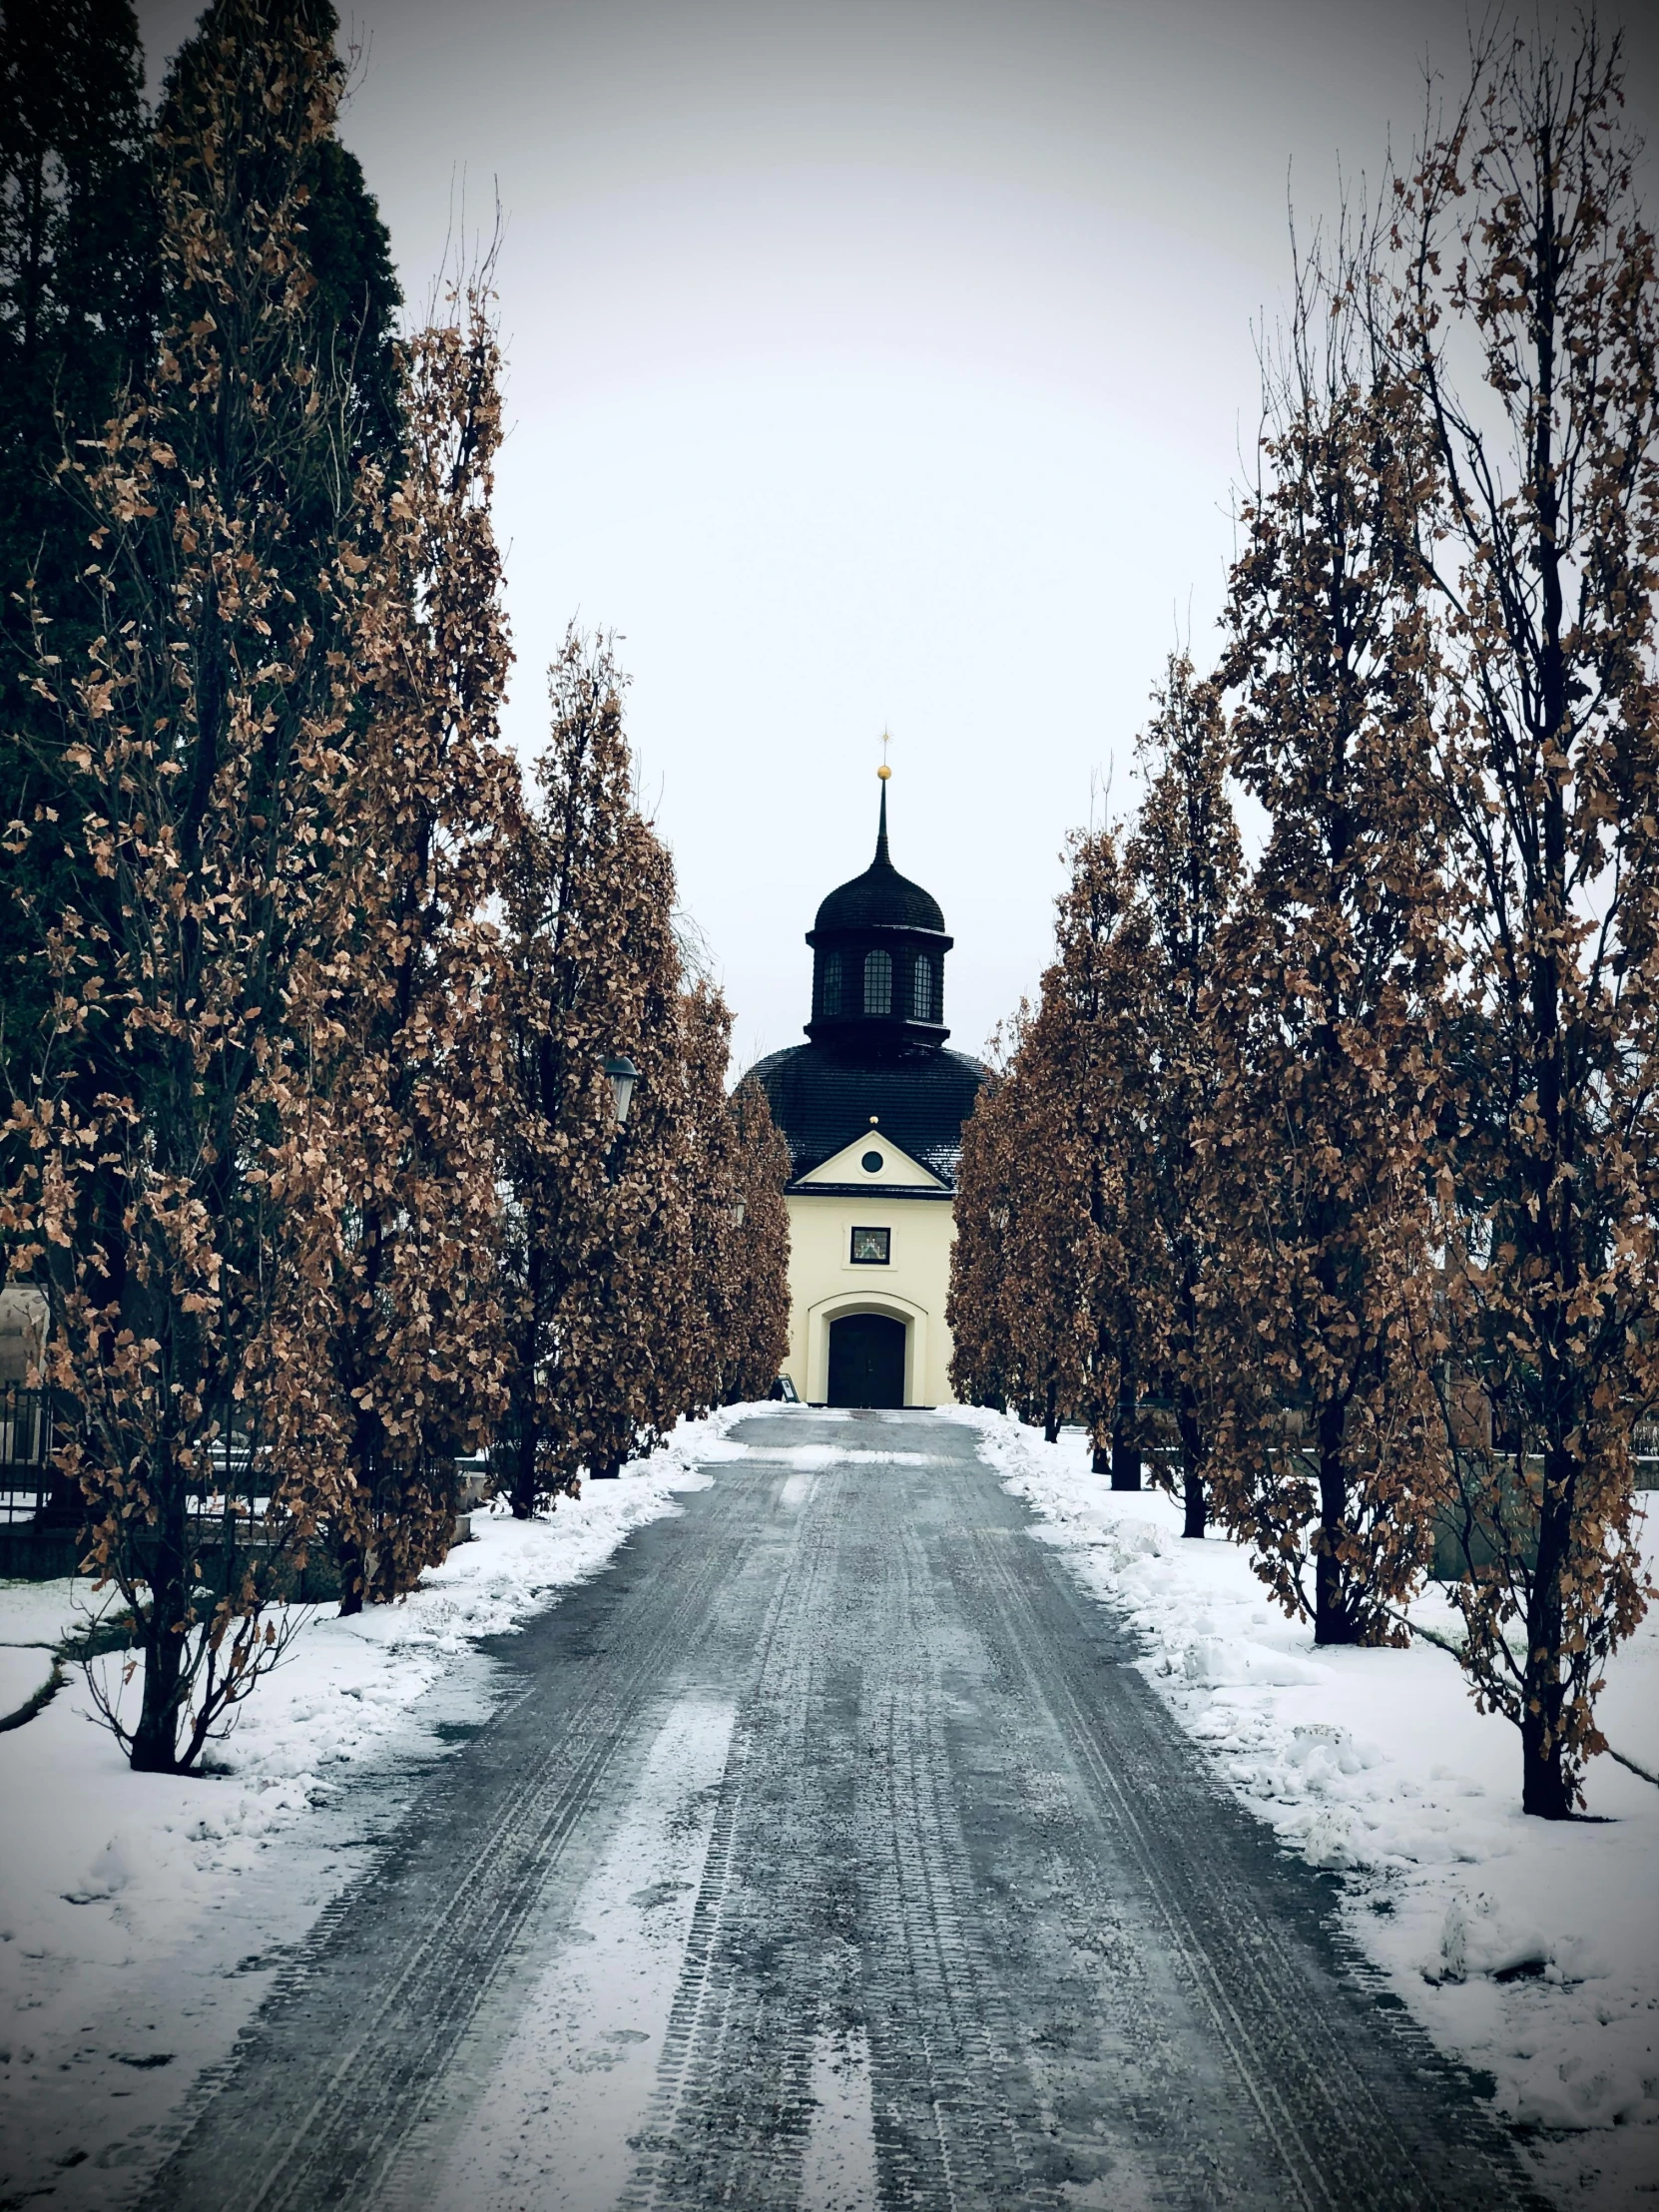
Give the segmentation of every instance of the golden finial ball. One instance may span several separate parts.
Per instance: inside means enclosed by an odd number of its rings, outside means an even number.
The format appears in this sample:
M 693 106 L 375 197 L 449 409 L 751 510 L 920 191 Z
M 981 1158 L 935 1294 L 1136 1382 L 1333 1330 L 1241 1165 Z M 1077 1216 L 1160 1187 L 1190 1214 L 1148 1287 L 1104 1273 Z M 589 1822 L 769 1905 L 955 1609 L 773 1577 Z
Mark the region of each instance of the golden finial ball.
M 883 781 L 889 780 L 891 773 L 890 769 L 886 764 L 882 764 L 878 768 L 876 772 L 879 779 Z

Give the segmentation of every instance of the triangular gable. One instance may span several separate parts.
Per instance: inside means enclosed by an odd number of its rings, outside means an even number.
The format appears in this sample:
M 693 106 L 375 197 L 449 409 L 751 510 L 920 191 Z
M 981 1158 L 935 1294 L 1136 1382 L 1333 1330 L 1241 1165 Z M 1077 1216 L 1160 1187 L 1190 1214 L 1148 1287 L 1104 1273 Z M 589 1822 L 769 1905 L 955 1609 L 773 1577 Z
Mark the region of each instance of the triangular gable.
M 825 1186 L 867 1188 L 873 1192 L 888 1189 L 946 1191 L 949 1187 L 943 1179 L 921 1164 L 877 1128 L 871 1128 L 797 1180 L 792 1187 L 803 1190 Z M 866 1155 L 880 1155 L 880 1168 L 872 1170 L 863 1165 Z

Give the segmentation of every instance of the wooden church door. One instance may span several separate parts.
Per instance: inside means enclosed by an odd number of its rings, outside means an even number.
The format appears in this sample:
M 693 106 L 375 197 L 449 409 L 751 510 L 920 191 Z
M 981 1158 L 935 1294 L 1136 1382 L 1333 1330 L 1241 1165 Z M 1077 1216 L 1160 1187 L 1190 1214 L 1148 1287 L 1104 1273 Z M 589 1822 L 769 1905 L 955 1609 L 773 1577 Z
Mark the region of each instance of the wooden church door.
M 852 1314 L 830 1322 L 828 1400 L 832 1405 L 875 1407 L 900 1407 L 904 1404 L 905 1324 L 890 1317 L 872 1314 Z

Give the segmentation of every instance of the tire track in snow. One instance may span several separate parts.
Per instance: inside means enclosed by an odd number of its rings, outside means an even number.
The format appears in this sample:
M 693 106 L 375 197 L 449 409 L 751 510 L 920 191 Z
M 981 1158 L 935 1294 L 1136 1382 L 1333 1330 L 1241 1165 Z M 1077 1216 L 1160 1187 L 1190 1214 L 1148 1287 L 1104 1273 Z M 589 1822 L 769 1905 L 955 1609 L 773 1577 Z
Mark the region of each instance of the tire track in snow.
M 631 2162 L 607 2151 L 592 2212 L 731 2206 L 755 2212 L 977 2212 L 1031 2206 L 1477 2212 L 1537 2203 L 1463 2082 L 1373 1990 L 1330 1931 L 1327 1892 L 1216 1791 L 1131 1665 L 1132 1647 L 1000 1489 L 965 1426 L 891 1415 L 929 1453 L 821 1460 L 815 1437 L 853 1446 L 868 1428 L 795 1414 L 757 1417 L 739 1433 L 758 1448 L 510 1646 L 530 1687 L 437 1776 L 374 1873 L 353 1888 L 243 2043 L 238 2064 L 150 2195 L 152 2212 L 422 2203 L 421 2182 L 510 2075 L 541 1989 L 574 1989 L 569 1917 L 585 1897 L 639 1902 L 601 1871 L 676 1701 L 725 1700 L 737 1715 L 671 1999 L 664 1968 L 634 2031 L 662 2034 Z M 501 2201 L 538 2208 L 563 2187 L 556 2119 L 580 2090 L 562 2071 L 543 2104 L 520 2099 L 516 2172 L 553 2178 Z M 771 1438 L 813 1452 L 813 1469 L 759 1455 Z M 603 1991 L 587 2024 L 601 2037 L 624 1997 Z
M 386 1852 L 324 1914 L 303 1957 L 285 1972 L 197 2107 L 186 2134 L 143 2198 L 141 2212 L 215 2212 L 232 2200 L 245 2212 L 283 2212 L 372 2201 L 549 1880 L 568 1841 L 671 1663 L 693 1644 L 738 1556 L 742 1514 L 717 1488 L 702 1494 L 714 1540 L 687 1546 L 683 1569 L 662 1588 L 628 1587 L 630 1604 L 608 1605 L 627 1572 L 615 1565 L 513 1641 L 514 1660 L 531 1639 L 559 1641 L 579 1665 L 533 1681 L 438 1773 Z M 602 1651 L 578 1638 L 609 1629 L 615 1641 Z M 262 2144 L 251 2173 L 248 2142 Z
M 1297 1916 L 1272 1909 L 1312 1886 L 1285 1869 L 1263 1883 L 1274 1849 L 1198 1770 L 1138 1673 L 1120 1666 L 1111 1697 L 1101 1697 L 1098 1640 L 1086 1615 L 1091 1604 L 1046 1546 L 1012 1547 L 981 1528 L 973 1538 L 973 1572 L 1002 1615 L 1001 1657 L 1032 1703 L 1048 1706 L 1065 1736 L 1119 1854 L 1132 1862 L 1157 1913 L 1170 1951 L 1277 2155 L 1279 2201 L 1317 2212 L 1510 2212 L 1544 2203 L 1522 2180 L 1507 2144 L 1471 2100 L 1466 2076 L 1445 2061 L 1396 2004 L 1376 2002 L 1382 1982 L 1357 1959 L 1322 1956 L 1298 1936 Z
M 878 2165 L 884 2201 L 950 2212 L 999 2203 L 1039 2206 L 1063 2201 L 1034 2170 L 1027 2143 L 1046 2131 L 1003 1988 L 976 1938 L 976 1890 L 956 1812 L 951 1764 L 943 1736 L 938 1654 L 943 1635 L 927 1559 L 913 1529 L 889 1530 L 878 1632 L 870 1641 L 864 1712 L 881 1748 L 869 1821 L 859 1824 L 871 1926 L 865 1955 L 864 1998 L 869 2016 Z
M 821 1950 L 825 1926 L 823 1776 L 833 1760 L 832 1686 L 838 1530 L 825 1508 L 823 1479 L 794 1473 L 783 1479 L 776 1499 L 793 1537 L 758 1639 L 680 1986 L 668 2028 L 656 2096 L 639 2140 L 639 2160 L 619 2212 L 718 2204 L 775 2212 L 798 2197 L 811 2118 Z M 794 1872 L 787 1896 L 780 1897 L 777 1876 L 782 1867 Z

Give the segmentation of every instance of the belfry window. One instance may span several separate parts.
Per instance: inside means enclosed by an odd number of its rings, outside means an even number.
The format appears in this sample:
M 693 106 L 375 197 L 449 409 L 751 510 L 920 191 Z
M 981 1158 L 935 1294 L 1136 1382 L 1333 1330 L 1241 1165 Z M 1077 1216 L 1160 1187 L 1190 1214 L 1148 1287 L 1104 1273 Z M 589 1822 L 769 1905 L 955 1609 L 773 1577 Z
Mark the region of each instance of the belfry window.
M 931 1022 L 934 1018 L 934 996 L 932 962 L 926 954 L 917 954 L 913 965 L 911 1014 L 913 1019 L 920 1022 Z
M 829 951 L 824 955 L 822 973 L 822 1012 L 828 1016 L 838 1015 L 841 1010 L 841 957 L 838 951 Z
M 892 962 L 890 953 L 876 948 L 865 955 L 863 973 L 863 1010 L 866 1015 L 888 1015 L 891 1011 L 892 989 Z

